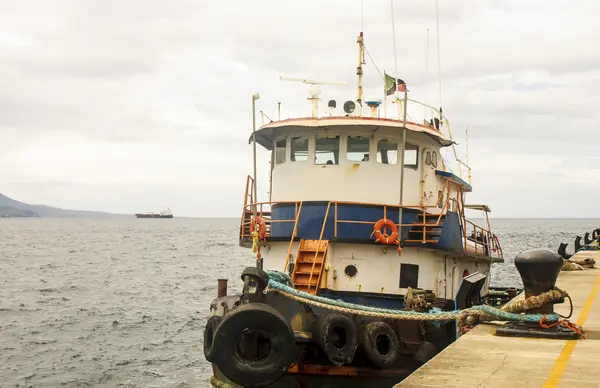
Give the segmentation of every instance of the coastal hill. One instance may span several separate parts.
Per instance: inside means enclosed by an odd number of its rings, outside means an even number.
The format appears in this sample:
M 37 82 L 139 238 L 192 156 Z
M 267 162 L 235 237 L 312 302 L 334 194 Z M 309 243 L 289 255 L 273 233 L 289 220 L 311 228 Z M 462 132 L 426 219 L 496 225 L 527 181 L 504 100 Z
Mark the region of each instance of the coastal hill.
M 21 202 L 10 198 L 0 193 L 0 217 L 38 217 L 61 218 L 127 218 L 132 216 L 130 215 L 115 214 L 103 212 L 66 209 L 52 207 L 44 205 L 33 205 Z

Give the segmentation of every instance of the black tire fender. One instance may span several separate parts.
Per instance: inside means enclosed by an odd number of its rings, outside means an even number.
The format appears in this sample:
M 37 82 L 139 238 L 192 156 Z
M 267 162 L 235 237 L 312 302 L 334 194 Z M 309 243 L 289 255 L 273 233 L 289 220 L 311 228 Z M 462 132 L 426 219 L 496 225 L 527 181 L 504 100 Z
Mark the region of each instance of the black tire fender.
M 358 344 L 358 335 L 355 323 L 348 317 L 344 315 L 334 313 L 318 318 L 317 339 L 319 344 L 331 362 L 335 365 L 351 364 Z
M 400 355 L 400 343 L 397 335 L 389 324 L 379 321 L 369 323 L 365 326 L 362 338 L 362 343 L 365 353 L 369 360 L 377 367 L 382 368 L 391 367 L 398 359 Z
M 204 339 L 203 338 L 204 346 L 204 354 L 207 361 L 212 362 L 213 360 L 213 354 L 214 335 L 217 328 L 219 324 L 223 317 L 214 315 L 207 320 L 203 335 Z
M 223 374 L 229 379 L 235 383 L 245 387 L 261 387 L 272 383 L 279 379 L 288 369 L 296 354 L 294 335 L 291 329 L 281 314 L 273 308 L 265 304 L 259 303 L 249 303 L 241 306 L 228 313 L 222 320 L 215 333 L 213 343 L 213 360 Z
M 440 350 L 432 343 L 428 341 L 423 341 L 418 347 L 416 353 L 415 351 L 414 359 L 423 364 L 425 363 L 435 356 Z

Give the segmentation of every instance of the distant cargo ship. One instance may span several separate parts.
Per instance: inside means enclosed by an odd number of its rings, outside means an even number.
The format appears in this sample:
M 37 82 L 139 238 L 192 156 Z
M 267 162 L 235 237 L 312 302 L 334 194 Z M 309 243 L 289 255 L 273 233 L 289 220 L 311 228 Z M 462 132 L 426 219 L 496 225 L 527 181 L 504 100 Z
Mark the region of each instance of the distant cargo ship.
M 167 208 L 159 213 L 155 213 L 151 212 L 147 213 L 137 213 L 134 215 L 138 218 L 173 218 L 173 215 L 170 209 Z

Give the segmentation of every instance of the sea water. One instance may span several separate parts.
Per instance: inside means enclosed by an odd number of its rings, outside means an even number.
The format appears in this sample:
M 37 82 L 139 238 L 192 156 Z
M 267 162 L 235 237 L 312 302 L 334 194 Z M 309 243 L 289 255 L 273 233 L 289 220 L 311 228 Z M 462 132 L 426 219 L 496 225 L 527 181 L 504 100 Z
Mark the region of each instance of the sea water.
M 210 304 L 217 292 L 217 278 L 229 278 L 229 293 L 240 292 L 240 273 L 246 266 L 254 265 L 255 259 L 251 251 L 238 246 L 239 219 L 188 219 L 93 220 L 49 219 L 0 219 L 0 387 L 206 387 L 212 370 L 203 355 L 202 334 Z M 600 220 L 550 219 L 495 219 L 492 226 L 503 247 L 506 263 L 493 266 L 492 286 L 520 286 L 520 279 L 513 265 L 514 256 L 523 250 L 542 247 L 556 250 L 560 242 L 570 242 L 568 251 L 572 251 L 574 237 L 600 226 Z

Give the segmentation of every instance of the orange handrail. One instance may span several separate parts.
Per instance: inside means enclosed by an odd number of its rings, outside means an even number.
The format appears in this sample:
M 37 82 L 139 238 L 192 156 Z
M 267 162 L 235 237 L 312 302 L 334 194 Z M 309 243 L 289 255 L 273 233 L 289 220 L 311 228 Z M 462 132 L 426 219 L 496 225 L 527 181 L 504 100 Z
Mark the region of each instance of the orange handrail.
M 333 204 L 334 208 L 334 237 L 338 237 L 338 223 L 375 225 L 377 221 L 364 221 L 339 219 L 338 210 L 338 205 L 362 205 L 383 207 L 385 217 L 390 209 L 411 209 L 418 210 L 423 218 L 422 222 L 396 224 L 402 231 L 402 227 L 423 227 L 422 241 L 426 241 L 426 226 L 439 226 L 443 217 L 448 213 L 451 199 L 456 201 L 456 213 L 458 214 L 462 232 L 463 248 L 467 252 L 468 241 L 474 242 L 475 253 L 484 252 L 488 248 L 487 256 L 494 256 L 490 241 L 493 237 L 491 231 L 466 219 L 464 211 L 464 195 L 461 185 L 448 179 L 442 191 L 447 194 L 442 207 L 438 213 L 428 213 L 428 209 L 440 208 L 436 205 L 411 205 L 383 204 L 348 201 L 329 201 L 326 212 L 326 217 L 323 224 L 319 243 L 321 242 L 328 215 Z M 293 239 L 297 236 L 299 215 L 303 205 L 303 201 L 273 201 L 269 202 L 245 203 L 242 221 L 241 238 L 250 237 L 244 227 L 250 224 L 248 217 L 255 208 L 257 214 L 264 220 L 268 227 L 268 236 L 270 236 L 270 227 L 272 223 L 294 223 L 294 227 L 286 261 L 286 268 L 289 261 Z M 272 220 L 270 216 L 272 204 L 294 204 L 296 208 L 296 214 L 294 219 L 282 220 Z M 487 242 L 471 239 L 466 230 L 472 228 L 474 232 L 486 237 Z M 436 222 L 427 222 L 427 215 L 437 214 Z M 457 187 L 456 198 L 451 198 L 452 187 Z M 502 253 L 498 252 L 497 256 L 502 258 Z
M 308 282 L 308 288 L 307 292 L 310 293 L 311 283 L 312 278 L 317 258 L 319 253 L 320 253 L 321 243 L 326 225 L 328 218 L 328 214 L 331 206 L 331 202 L 329 202 L 326 211 L 320 234 L 319 239 L 312 266 Z M 323 262 L 321 268 L 321 273 L 325 266 L 325 254 L 323 257 Z M 320 278 L 320 273 L 317 282 L 317 286 L 314 288 L 318 289 Z
M 286 257 L 286 261 L 284 267 L 283 272 L 287 273 L 287 269 L 291 252 L 291 250 L 295 236 L 297 232 L 298 221 L 302 210 L 303 202 L 300 202 L 299 209 L 297 206 L 295 222 L 293 230 L 288 249 Z

